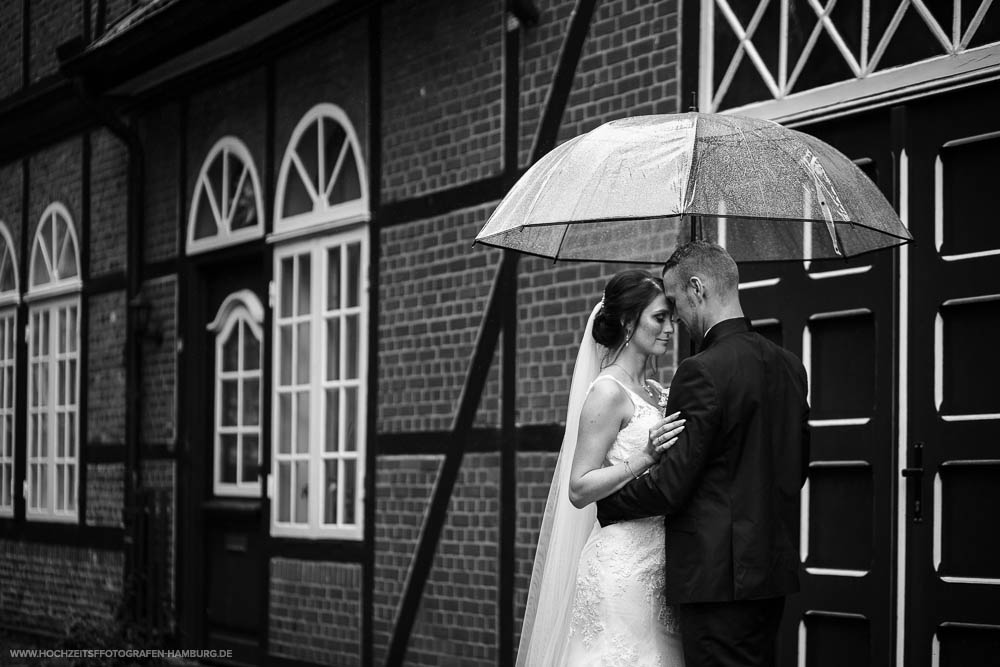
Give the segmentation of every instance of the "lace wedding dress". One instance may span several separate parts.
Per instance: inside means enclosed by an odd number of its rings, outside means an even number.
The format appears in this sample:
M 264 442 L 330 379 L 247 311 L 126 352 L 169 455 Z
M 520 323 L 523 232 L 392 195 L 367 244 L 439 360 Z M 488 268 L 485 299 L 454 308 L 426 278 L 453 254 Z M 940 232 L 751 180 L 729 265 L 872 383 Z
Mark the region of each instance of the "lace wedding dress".
M 574 667 L 684 667 L 683 653 L 674 609 L 665 603 L 663 595 L 665 561 L 663 517 L 650 517 L 601 527 L 596 523 L 583 549 L 577 570 L 576 587 L 571 613 L 567 665 Z M 606 457 L 609 464 L 615 464 L 644 449 L 650 428 L 661 417 L 658 410 L 612 377 L 600 376 L 594 382 L 606 379 L 616 382 L 628 393 L 635 407 L 632 419 L 618 434 Z

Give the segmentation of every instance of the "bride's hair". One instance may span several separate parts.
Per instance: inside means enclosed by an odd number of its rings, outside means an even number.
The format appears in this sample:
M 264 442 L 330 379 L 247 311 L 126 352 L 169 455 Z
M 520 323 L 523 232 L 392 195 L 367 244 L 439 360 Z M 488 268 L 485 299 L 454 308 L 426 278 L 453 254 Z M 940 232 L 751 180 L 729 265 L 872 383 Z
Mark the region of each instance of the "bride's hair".
M 663 294 L 663 282 L 645 270 L 632 269 L 617 273 L 609 281 L 604 291 L 601 308 L 594 321 L 592 333 L 596 342 L 612 351 L 616 350 L 626 342 L 627 330 L 634 327 L 645 308 L 658 296 Z

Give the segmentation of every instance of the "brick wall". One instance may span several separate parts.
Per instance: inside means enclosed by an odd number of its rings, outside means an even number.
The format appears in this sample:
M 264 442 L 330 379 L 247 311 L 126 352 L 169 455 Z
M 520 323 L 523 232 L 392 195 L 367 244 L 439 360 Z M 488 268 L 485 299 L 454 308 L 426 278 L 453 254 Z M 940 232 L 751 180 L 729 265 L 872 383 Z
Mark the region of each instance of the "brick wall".
M 69 623 L 79 619 L 110 621 L 121 594 L 123 555 L 118 552 L 0 540 L 0 616 L 5 624 L 28 632 L 35 631 L 62 634 Z
M 499 454 L 472 454 L 466 456 L 448 507 L 448 514 L 408 646 L 406 663 L 412 665 L 492 665 L 496 663 L 497 550 L 499 510 Z M 411 565 L 430 493 L 439 470 L 440 457 L 383 457 L 378 460 L 376 518 L 374 658 L 377 665 L 383 662 L 396 620 L 406 577 Z
M 152 110 L 138 120 L 138 128 L 144 156 L 144 193 L 143 254 L 145 261 L 158 261 L 173 258 L 177 253 L 180 223 L 179 219 L 178 172 L 180 136 L 179 110 L 177 104 L 166 104 Z
M 22 220 L 22 203 L 23 171 L 20 163 L 0 164 L 0 221 L 4 222 L 11 234 L 15 259 L 17 260 L 19 272 L 18 277 L 20 286 L 25 287 L 24 277 L 27 273 L 27 269 L 21 248 L 21 241 L 23 225 Z
M 112 444 L 121 444 L 125 442 L 125 360 L 124 356 L 126 303 L 125 292 L 120 291 L 89 296 L 87 300 L 90 310 L 89 329 L 87 333 L 88 353 L 88 366 L 86 373 L 88 409 L 87 440 L 89 445 Z
M 123 527 L 124 466 L 121 462 L 111 464 L 91 464 L 87 466 L 86 501 L 86 512 L 85 523 L 90 526 L 98 526 Z
M 360 564 L 315 562 L 276 558 L 270 562 L 269 654 L 318 664 L 348 667 L 360 664 L 361 638 L 361 605 L 362 571 Z
M 59 202 L 66 205 L 79 239 L 82 205 L 82 142 L 78 139 L 72 139 L 36 153 L 30 157 L 29 213 L 28 218 L 29 230 L 28 256 L 23 261 L 30 261 L 31 245 L 43 212 L 52 202 Z M 22 285 L 23 290 L 27 290 L 27 285 Z
M 366 20 L 358 20 L 337 29 L 325 32 L 322 37 L 305 44 L 277 60 L 275 64 L 276 95 L 275 126 L 275 178 L 277 178 L 281 161 L 287 150 L 292 133 L 306 112 L 319 103 L 332 103 L 342 108 L 347 115 L 357 135 L 366 165 L 369 156 L 368 121 L 368 33 Z M 367 166 L 361 168 L 367 175 Z
M 132 0 L 104 0 L 106 5 L 105 10 L 105 22 L 104 29 L 106 30 L 111 27 L 137 4 Z M 91 5 L 91 20 L 92 30 L 97 31 L 99 27 L 97 24 L 97 18 L 98 2 L 92 0 Z
M 165 511 L 165 526 L 159 526 L 162 531 L 160 538 L 166 540 L 162 547 L 164 551 L 166 580 L 161 582 L 164 598 L 163 602 L 166 606 L 168 615 L 173 615 L 176 572 L 176 541 L 177 529 L 175 509 L 176 503 L 177 469 L 176 463 L 171 460 L 145 460 L 140 463 L 141 488 L 154 492 L 161 509 Z
M 173 444 L 176 436 L 177 383 L 177 351 L 176 347 L 177 307 L 177 281 L 175 275 L 144 282 L 142 288 L 143 295 L 152 305 L 150 322 L 163 333 L 162 343 L 147 339 L 142 340 L 141 441 L 145 444 Z
M 82 0 L 31 0 L 29 14 L 30 21 L 29 34 L 30 43 L 29 70 L 31 83 L 57 73 L 58 67 L 58 60 L 56 56 L 56 48 L 63 43 L 83 34 L 83 23 Z M 6 4 L 14 4 L 9 0 Z
M 90 234 L 90 276 L 96 276 L 126 269 L 127 262 L 127 221 L 128 153 L 124 144 L 105 129 L 91 133 L 91 157 L 90 192 L 91 201 Z
M 499 258 L 499 252 L 482 247 L 471 248 L 471 241 L 493 207 L 489 205 L 456 212 L 436 218 L 388 228 L 381 232 L 382 253 L 380 265 L 379 306 L 379 428 L 383 431 L 435 430 L 448 428 L 455 411 Z M 495 367 L 487 385 L 476 421 L 477 425 L 498 425 L 498 374 Z
M 23 41 L 22 26 L 22 2 L 0 2 L 0 33 L 5 37 L 0 44 L 0 98 L 6 97 L 19 91 L 23 85 L 22 58 Z
M 382 183 L 384 200 L 390 201 L 470 182 L 498 173 L 502 170 L 503 1 L 465 0 L 447 3 L 430 3 L 407 0 L 386 6 L 383 12 L 383 43 L 392 47 L 383 49 L 383 166 Z
M 265 70 L 259 69 L 229 80 L 215 87 L 199 92 L 191 98 L 188 108 L 188 146 L 186 172 L 187 180 L 184 191 L 184 225 L 186 230 L 197 179 L 211 148 L 224 136 L 235 136 L 245 143 L 251 154 L 263 189 L 262 195 L 265 207 L 265 220 L 271 220 L 271 210 L 267 193 L 268 185 L 264 180 L 266 104 Z M 238 178 L 238 173 L 229 178 Z
M 677 81 L 679 75 L 678 26 L 678 0 L 609 0 L 598 3 L 578 65 L 558 136 L 560 143 L 616 118 L 657 113 L 672 113 L 678 110 Z M 526 166 L 552 81 L 575 0 L 558 0 L 543 6 L 539 26 L 522 32 L 520 162 L 522 166 Z

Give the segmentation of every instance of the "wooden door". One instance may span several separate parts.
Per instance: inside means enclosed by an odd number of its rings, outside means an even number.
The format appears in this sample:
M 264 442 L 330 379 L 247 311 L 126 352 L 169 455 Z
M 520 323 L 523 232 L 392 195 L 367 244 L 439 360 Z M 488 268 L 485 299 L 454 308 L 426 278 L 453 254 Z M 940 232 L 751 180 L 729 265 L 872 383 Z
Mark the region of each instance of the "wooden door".
M 904 255 L 902 304 L 905 314 L 906 366 L 902 370 L 907 389 L 903 397 L 902 438 L 907 450 L 905 508 L 904 640 L 905 664 L 915 667 L 1000 664 L 1000 473 L 1000 154 L 1000 86 L 994 83 L 914 102 L 906 107 L 906 158 L 903 171 L 909 196 L 909 226 L 917 240 Z
M 889 664 L 893 655 L 895 543 L 894 533 L 895 447 L 894 431 L 896 327 L 896 251 L 884 251 L 854 259 L 741 266 L 741 298 L 745 312 L 758 331 L 800 356 L 807 368 L 810 384 L 812 443 L 808 481 L 803 489 L 800 541 L 802 593 L 789 597 L 783 618 L 779 650 L 780 665 L 876 667 Z M 890 113 L 880 112 L 800 129 L 833 144 L 862 167 L 892 201 L 893 156 L 890 147 Z

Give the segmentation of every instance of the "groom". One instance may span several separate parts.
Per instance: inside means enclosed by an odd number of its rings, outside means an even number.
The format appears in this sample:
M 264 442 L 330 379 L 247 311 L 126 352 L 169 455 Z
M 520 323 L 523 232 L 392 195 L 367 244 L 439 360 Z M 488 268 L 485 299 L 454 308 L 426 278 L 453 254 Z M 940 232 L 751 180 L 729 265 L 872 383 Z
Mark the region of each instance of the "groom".
M 666 515 L 666 560 L 665 587 L 667 603 L 678 605 L 686 667 L 774 665 L 776 637 L 786 595 L 798 591 L 799 552 L 796 537 L 799 518 L 799 494 L 807 471 L 809 439 L 806 372 L 797 357 L 750 330 L 739 303 L 737 266 L 723 247 L 698 240 L 678 247 L 662 269 L 667 302 L 693 339 L 701 341 L 699 352 L 680 363 L 672 380 L 666 414 L 680 410 L 687 423 L 677 442 L 650 471 L 598 503 L 598 517 L 602 525 L 652 515 Z

